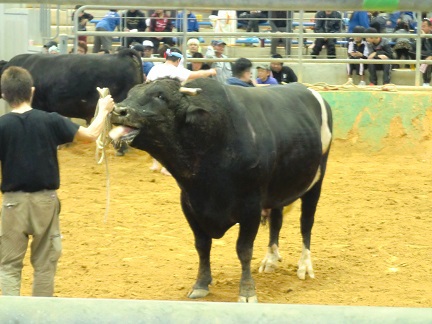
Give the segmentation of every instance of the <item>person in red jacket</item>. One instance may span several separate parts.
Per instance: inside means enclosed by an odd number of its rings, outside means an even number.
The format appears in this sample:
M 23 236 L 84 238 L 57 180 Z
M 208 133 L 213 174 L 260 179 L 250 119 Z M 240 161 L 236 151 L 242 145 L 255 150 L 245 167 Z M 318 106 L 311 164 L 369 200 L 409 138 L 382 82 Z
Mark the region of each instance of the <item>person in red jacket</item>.
M 172 32 L 173 26 L 172 20 L 169 16 L 165 14 L 164 10 L 158 9 L 152 14 L 150 18 L 150 22 L 149 31 L 154 32 Z M 154 45 L 154 53 L 157 53 L 160 43 L 161 42 L 170 46 L 173 46 L 175 43 L 172 37 L 151 37 L 150 39 Z

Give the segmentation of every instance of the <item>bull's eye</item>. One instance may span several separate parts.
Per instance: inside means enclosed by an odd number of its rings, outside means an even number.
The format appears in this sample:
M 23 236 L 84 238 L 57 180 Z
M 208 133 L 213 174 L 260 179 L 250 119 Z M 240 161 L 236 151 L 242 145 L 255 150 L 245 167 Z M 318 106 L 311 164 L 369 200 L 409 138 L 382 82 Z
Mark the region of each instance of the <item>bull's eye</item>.
M 158 97 L 159 99 L 164 100 L 165 100 L 162 94 L 159 94 Z

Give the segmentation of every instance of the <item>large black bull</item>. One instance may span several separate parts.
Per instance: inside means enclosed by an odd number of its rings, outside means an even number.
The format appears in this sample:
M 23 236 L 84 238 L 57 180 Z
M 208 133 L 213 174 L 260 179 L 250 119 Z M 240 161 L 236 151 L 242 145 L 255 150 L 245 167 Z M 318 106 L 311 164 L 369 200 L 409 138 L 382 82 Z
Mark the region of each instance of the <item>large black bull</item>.
M 96 87 L 108 87 L 116 103 L 125 99 L 129 90 L 134 86 L 143 82 L 142 65 L 141 60 L 135 51 L 127 49 L 116 54 L 106 55 L 58 55 L 36 54 L 22 54 L 14 57 L 8 62 L 3 61 L 0 65 L 1 72 L 9 66 L 19 66 L 28 70 L 34 79 L 35 93 L 32 104 L 34 108 L 50 112 L 57 112 L 64 116 L 84 119 L 88 122 L 94 117 L 95 109 L 99 96 Z
M 301 231 L 303 238 L 303 251 L 299 260 L 298 277 L 303 280 L 307 273 L 314 278 L 310 252 L 311 231 L 319 198 L 331 141 L 332 119 L 330 107 L 318 93 L 300 84 L 259 88 L 247 88 L 222 85 L 213 80 L 202 79 L 191 82 L 187 86 L 203 89 L 195 96 L 191 96 L 176 80 L 163 79 L 149 84 L 135 86 L 129 93 L 127 99 L 117 105 L 112 117 L 112 124 L 123 125 L 112 132 L 130 142 L 132 146 L 148 152 L 165 166 L 177 181 L 181 189 L 181 202 L 184 213 L 195 236 L 195 244 L 199 257 L 199 269 L 197 279 L 189 295 L 190 299 L 208 295 L 208 286 L 212 280 L 210 265 L 210 252 L 213 238 L 221 238 L 228 229 L 237 223 L 240 225 L 237 246 L 237 252 L 242 268 L 239 301 L 256 301 L 255 285 L 250 270 L 254 241 L 259 227 L 262 209 L 270 209 L 270 237 L 267 254 L 262 263 L 260 270 L 271 271 L 280 259 L 278 248 L 278 240 L 282 222 L 282 208 L 301 198 Z

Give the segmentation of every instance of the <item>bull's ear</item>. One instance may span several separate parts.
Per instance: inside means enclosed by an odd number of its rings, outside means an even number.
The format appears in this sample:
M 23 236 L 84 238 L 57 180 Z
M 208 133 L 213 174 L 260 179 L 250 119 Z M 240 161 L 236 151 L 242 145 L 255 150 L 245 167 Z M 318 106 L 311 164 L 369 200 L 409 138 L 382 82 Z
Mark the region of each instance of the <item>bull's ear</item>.
M 204 108 L 193 105 L 192 105 L 188 107 L 186 114 L 186 120 L 185 118 L 186 123 L 196 124 L 200 124 L 207 121 L 210 116 L 210 111 Z

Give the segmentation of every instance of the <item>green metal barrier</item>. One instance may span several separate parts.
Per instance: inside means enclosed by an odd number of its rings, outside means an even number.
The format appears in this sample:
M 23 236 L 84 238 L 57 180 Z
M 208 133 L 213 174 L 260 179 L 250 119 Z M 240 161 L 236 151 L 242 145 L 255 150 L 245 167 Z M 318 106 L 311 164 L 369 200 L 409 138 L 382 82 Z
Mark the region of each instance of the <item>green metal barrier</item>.
M 221 323 L 225 324 L 234 323 L 238 324 L 243 323 L 251 324 L 256 323 L 365 323 L 432 323 L 432 308 L 363 307 L 274 304 L 244 304 L 236 303 L 156 301 L 122 300 L 93 299 L 40 298 L 34 297 L 0 297 L 0 323 L 41 323 L 45 324 L 56 323 L 68 324 L 73 323 L 123 323 Z
M 415 145 L 432 137 L 432 108 L 431 91 L 402 91 L 398 92 L 376 91 L 326 91 L 320 92 L 332 107 L 334 123 L 334 139 L 346 140 L 356 144 L 365 144 L 373 150 L 379 150 L 385 147 L 385 141 L 392 138 L 407 142 L 407 144 Z

